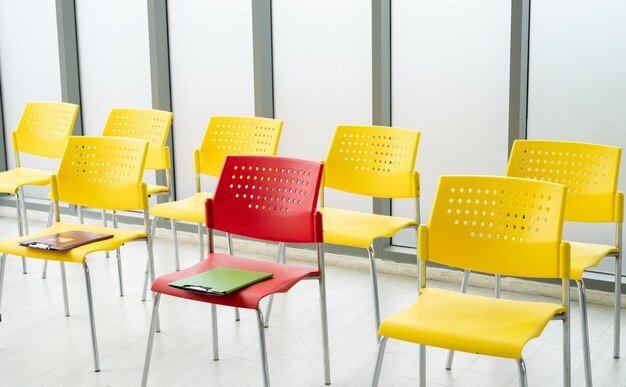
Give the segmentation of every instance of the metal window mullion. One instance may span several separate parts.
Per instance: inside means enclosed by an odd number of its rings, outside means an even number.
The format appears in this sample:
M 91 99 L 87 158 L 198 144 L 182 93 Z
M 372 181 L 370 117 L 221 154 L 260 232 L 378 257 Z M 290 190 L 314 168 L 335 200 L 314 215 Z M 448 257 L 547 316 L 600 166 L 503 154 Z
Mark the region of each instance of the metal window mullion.
M 254 82 L 254 92 L 255 116 L 261 117 L 274 118 L 273 52 L 272 47 L 272 15 L 271 0 L 255 0 L 251 2 L 252 10 L 253 52 Z
M 4 118 L 2 104 L 2 82 L 0 77 L 0 171 L 7 171 L 7 159 L 6 144 L 4 126 Z M 0 73 L 1 76 L 1 70 Z
M 169 46 L 168 23 L 167 0 L 149 0 L 147 4 L 150 60 L 152 108 L 167 111 L 172 111 L 171 83 L 169 59 Z M 170 150 L 171 173 L 169 177 L 169 185 L 172 198 L 176 199 L 174 153 L 173 132 L 175 129 L 175 116 L 172 121 L 172 126 L 167 140 L 167 144 Z M 156 171 L 156 182 L 159 186 L 168 184 L 168 179 L 165 171 Z M 156 195 L 157 202 L 160 203 L 169 201 L 169 196 L 165 195 Z
M 372 0 L 372 111 L 372 124 L 376 125 L 391 126 L 391 12 L 391 0 Z M 387 198 L 373 198 L 373 212 L 376 214 L 391 215 L 391 207 L 392 200 Z M 391 238 L 380 238 L 374 241 L 373 245 L 376 256 L 382 257 L 383 249 L 391 245 Z
M 528 92 L 530 23 L 530 0 L 511 0 L 511 24 L 510 47 L 510 70 L 509 103 L 508 151 L 510 152 L 513 142 L 517 139 L 527 139 Z
M 75 0 L 56 0 L 56 12 L 59 55 L 62 101 L 81 105 L 80 75 L 79 70 L 77 34 L 75 7 Z M 82 109 L 80 109 L 76 118 L 72 134 L 78 136 L 83 135 L 82 114 Z

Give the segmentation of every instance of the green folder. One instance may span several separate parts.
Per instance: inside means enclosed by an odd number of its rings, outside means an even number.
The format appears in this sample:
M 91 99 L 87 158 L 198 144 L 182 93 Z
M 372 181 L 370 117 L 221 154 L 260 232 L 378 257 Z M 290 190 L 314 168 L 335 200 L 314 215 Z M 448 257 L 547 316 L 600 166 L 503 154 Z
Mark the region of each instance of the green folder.
M 218 267 L 207 271 L 169 283 L 168 285 L 179 289 L 213 295 L 225 295 L 255 283 L 272 277 L 273 273 L 251 271 L 227 267 Z

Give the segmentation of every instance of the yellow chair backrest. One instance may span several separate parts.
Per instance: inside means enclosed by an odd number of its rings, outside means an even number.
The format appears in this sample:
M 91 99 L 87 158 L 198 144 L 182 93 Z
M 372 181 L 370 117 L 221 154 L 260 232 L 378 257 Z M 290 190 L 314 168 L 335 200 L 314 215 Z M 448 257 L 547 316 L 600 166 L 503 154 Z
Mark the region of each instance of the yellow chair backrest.
M 60 158 L 63 153 L 68 138 L 71 134 L 78 111 L 78 105 L 67 103 L 45 102 L 28 102 L 18 124 L 17 129 L 12 133 L 13 147 L 15 152 L 22 152 L 38 156 L 56 158 Z
M 526 277 L 561 278 L 565 269 L 569 275 L 569 257 L 565 258 L 560 254 L 566 189 L 563 185 L 519 178 L 482 176 L 441 176 L 427 230 L 427 238 L 423 235 L 424 227 L 420 228 L 419 239 L 420 257 L 438 263 L 483 272 Z
M 516 177 L 527 178 L 552 182 L 567 185 L 568 193 L 565 214 L 565 221 L 596 222 L 608 222 L 621 221 L 623 217 L 623 195 L 617 193 L 617 187 L 621 152 L 621 148 L 601 145 L 571 142 L 528 140 L 518 140 L 514 142 L 508 164 L 506 175 Z
M 154 170 L 169 169 L 171 164 L 169 148 L 166 145 L 171 125 L 172 117 L 172 113 L 166 111 L 147 109 L 112 109 L 110 113 L 102 134 L 104 136 L 116 136 L 133 138 L 147 141 L 149 145 L 146 160 L 145 169 L 150 170 Z
M 220 174 L 227 155 L 275 155 L 277 150 L 283 124 L 282 120 L 258 117 L 211 117 L 203 138 L 200 149 L 195 151 L 194 158 L 195 169 L 196 173 L 200 173 L 216 177 Z
M 147 188 L 142 179 L 148 145 L 146 141 L 140 140 L 116 137 L 93 137 L 89 136 L 77 137 L 72 136 L 69 139 L 57 173 L 52 179 L 51 183 L 52 187 L 51 192 L 53 200 L 89 207 L 116 210 L 140 210 L 148 208 L 147 193 Z
M 337 126 L 325 163 L 324 172 L 324 186 L 342 191 L 369 196 L 389 198 L 406 198 L 419 196 L 413 180 L 413 174 L 420 135 L 419 131 L 389 127 L 375 126 Z

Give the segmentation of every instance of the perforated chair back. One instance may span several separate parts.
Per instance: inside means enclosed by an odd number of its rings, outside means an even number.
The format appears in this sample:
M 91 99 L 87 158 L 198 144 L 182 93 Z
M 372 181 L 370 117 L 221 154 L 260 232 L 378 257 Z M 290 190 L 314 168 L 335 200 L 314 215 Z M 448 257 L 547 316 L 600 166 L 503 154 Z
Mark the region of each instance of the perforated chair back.
M 105 125 L 102 136 L 116 136 L 133 138 L 143 140 L 148 142 L 148 153 L 146 157 L 145 169 L 150 170 L 170 169 L 171 164 L 169 148 L 166 145 L 171 125 L 172 117 L 172 113 L 165 111 L 149 109 L 112 109 Z
M 571 142 L 528 140 L 516 140 L 514 144 L 510 156 L 506 174 L 510 176 L 547 181 L 566 185 L 568 189 L 568 195 L 565 213 L 565 220 L 569 221 L 590 222 L 614 222 L 623 220 L 623 195 L 617 195 L 617 187 L 621 154 L 621 148 L 610 146 Z
M 12 133 L 13 147 L 15 152 L 22 152 L 38 156 L 54 158 L 60 158 L 63 153 L 68 138 L 71 134 L 78 111 L 78 105 L 69 103 L 43 102 L 30 102 L 26 104 L 16 130 Z
M 362 195 L 389 198 L 406 198 L 419 196 L 413 178 L 414 168 L 420 135 L 418 131 L 397 128 L 377 126 L 338 126 L 325 162 L 325 172 L 324 185 L 330 188 Z
M 565 276 L 569 276 L 569 257 L 562 259 L 560 254 L 566 191 L 563 185 L 532 180 L 506 177 L 468 176 L 441 176 L 428 226 L 427 246 L 422 246 L 422 236 L 419 243 L 420 256 L 437 263 L 488 273 L 527 277 L 564 278 L 564 264 L 568 268 Z
M 211 117 L 200 148 L 194 155 L 195 169 L 196 173 L 200 173 L 215 177 L 220 175 L 226 156 L 231 155 L 275 155 L 277 150 L 283 124 L 281 120 L 258 117 Z
M 213 197 L 206 202 L 207 227 L 243 236 L 266 240 L 295 243 L 317 243 L 323 241 L 323 235 L 321 215 L 316 210 L 322 172 L 322 164 L 305 160 L 266 156 L 228 156 Z
M 148 208 L 146 185 L 142 181 L 144 166 L 148 145 L 145 141 L 133 139 L 116 137 L 85 137 L 70 137 L 61 161 L 57 175 L 52 177 L 52 198 L 59 201 L 89 207 L 114 210 L 142 210 Z

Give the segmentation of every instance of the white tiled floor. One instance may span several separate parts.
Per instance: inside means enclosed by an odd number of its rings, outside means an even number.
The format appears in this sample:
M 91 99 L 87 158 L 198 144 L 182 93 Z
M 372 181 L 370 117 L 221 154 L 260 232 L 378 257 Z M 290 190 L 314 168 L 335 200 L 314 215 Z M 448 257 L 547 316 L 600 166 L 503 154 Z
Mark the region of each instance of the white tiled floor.
M 8 256 L 2 304 L 2 321 L 0 325 L 0 386 L 138 386 L 140 382 L 152 303 L 140 301 L 146 246 L 138 241 L 122 248 L 126 296 L 119 297 L 115 258 L 105 259 L 102 253 L 87 258 L 92 274 L 96 320 L 102 370 L 98 373 L 93 372 L 89 325 L 83 273 L 80 265 L 67 265 L 71 316 L 64 317 L 58 264 L 51 262 L 48 279 L 40 279 L 41 261 L 28 260 L 29 273 L 22 276 L 20 258 Z M 149 386 L 261 386 L 257 330 L 254 313 L 243 310 L 241 321 L 235 323 L 232 309 L 219 308 L 220 361 L 212 361 L 209 305 L 164 297 L 161 304 L 161 333 L 156 335 Z M 327 277 L 332 385 L 337 386 L 366 386 L 370 384 L 376 352 L 368 271 L 328 266 Z M 298 284 L 289 294 L 276 297 L 267 334 L 271 383 L 275 386 L 323 386 L 317 281 Z M 430 386 L 518 386 L 515 361 L 457 353 L 453 370 L 444 370 L 446 351 L 438 348 L 427 348 L 427 381 Z M 619 360 L 612 357 L 612 311 L 609 307 L 590 305 L 589 312 L 594 381 L 596 386 L 626 386 L 626 359 Z M 541 337 L 528 344 L 524 352 L 531 386 L 556 386 L 561 384 L 561 322 L 551 322 Z M 391 340 L 388 345 L 381 380 L 381 386 L 418 386 L 417 346 Z M 409 277 L 381 274 L 379 278 L 383 317 L 408 305 L 416 295 L 416 280 Z M 577 306 L 574 302 L 572 324 L 572 365 L 574 386 L 584 386 Z M 157 275 L 170 271 L 174 267 L 170 239 L 157 239 L 155 247 Z M 191 243 L 181 243 L 181 265 L 185 267 L 197 262 L 197 246 Z M 0 238 L 15 236 L 14 218 L 0 218 Z M 429 285 L 454 289 L 459 285 L 429 281 Z M 524 295 L 505 293 L 505 297 L 530 299 Z M 470 289 L 475 294 L 489 294 L 485 289 Z M 31 224 L 31 230 L 41 228 L 41 224 Z M 626 352 L 626 338 L 622 338 L 622 347 Z

